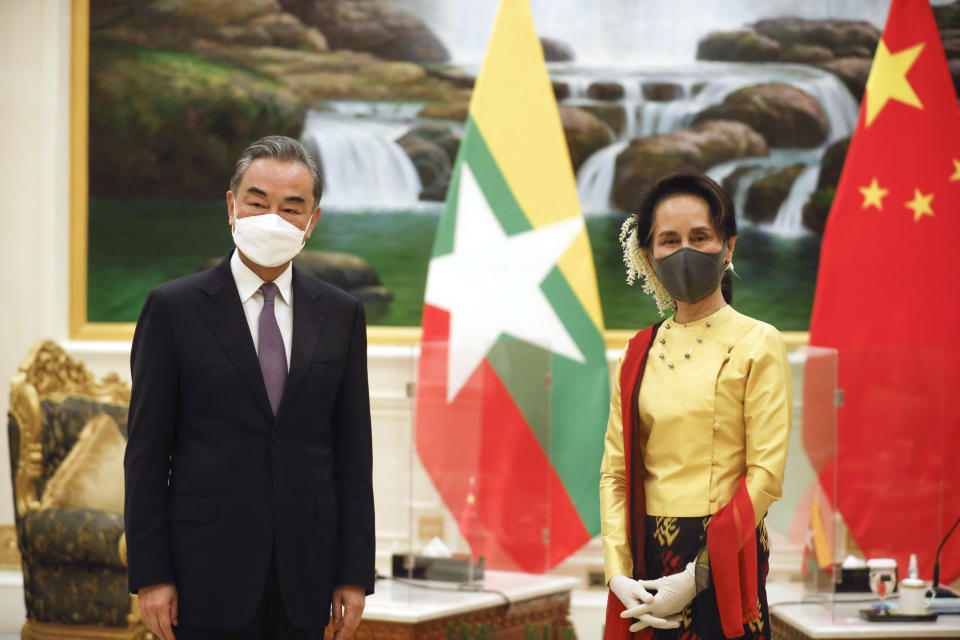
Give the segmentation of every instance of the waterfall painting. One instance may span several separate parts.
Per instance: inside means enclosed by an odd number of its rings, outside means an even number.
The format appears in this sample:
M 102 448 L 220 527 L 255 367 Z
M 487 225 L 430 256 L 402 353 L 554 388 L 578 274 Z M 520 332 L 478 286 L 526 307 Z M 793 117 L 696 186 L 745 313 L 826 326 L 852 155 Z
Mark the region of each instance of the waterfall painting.
M 428 261 L 470 100 L 498 0 L 177 0 L 90 0 L 89 67 L 89 173 L 87 310 L 90 322 L 134 322 L 146 292 L 157 284 L 207 266 L 232 250 L 224 196 L 236 156 L 254 138 L 275 132 L 297 137 L 317 160 L 326 179 L 320 221 L 297 265 L 364 299 L 371 325 L 419 326 Z M 787 331 L 808 330 L 821 238 L 890 0 L 732 0 L 724 3 L 689 0 L 530 0 L 554 89 L 594 253 L 606 328 L 635 330 L 657 319 L 656 307 L 638 289 L 626 286 L 618 239 L 619 226 L 657 175 L 685 166 L 704 171 L 731 191 L 741 228 L 736 253 L 735 307 Z M 933 4 L 955 82 L 960 81 L 960 0 Z

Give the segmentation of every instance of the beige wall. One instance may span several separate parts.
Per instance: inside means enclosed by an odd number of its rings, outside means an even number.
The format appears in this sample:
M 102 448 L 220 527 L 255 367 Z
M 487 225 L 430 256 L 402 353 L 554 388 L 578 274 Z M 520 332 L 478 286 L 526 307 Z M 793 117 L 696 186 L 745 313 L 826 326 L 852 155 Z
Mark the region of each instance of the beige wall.
M 63 340 L 67 333 L 68 174 L 69 54 L 70 0 L 0 0 L 0 75 L 3 84 L 0 93 L 0 229 L 0 369 L 4 377 L 0 405 L 5 417 L 8 406 L 7 381 L 33 342 L 43 335 Z M 13 520 L 5 419 L 0 446 L 0 525 Z

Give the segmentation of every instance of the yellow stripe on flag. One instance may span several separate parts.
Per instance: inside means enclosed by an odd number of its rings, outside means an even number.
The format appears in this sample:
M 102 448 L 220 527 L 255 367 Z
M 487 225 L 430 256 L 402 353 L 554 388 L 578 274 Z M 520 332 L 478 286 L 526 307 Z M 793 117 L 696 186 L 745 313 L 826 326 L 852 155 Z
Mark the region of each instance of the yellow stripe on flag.
M 486 57 L 475 85 L 470 105 L 470 112 L 515 198 L 534 228 L 581 216 L 574 177 L 554 95 L 527 0 L 502 0 L 488 46 Z M 559 268 L 597 328 L 603 330 L 601 308 L 588 236 L 585 228 L 558 262 Z
M 820 515 L 817 495 L 815 494 L 813 500 L 813 504 L 811 510 L 810 523 L 813 534 L 813 543 L 818 565 L 821 569 L 825 569 L 833 565 L 832 555 L 823 524 Z

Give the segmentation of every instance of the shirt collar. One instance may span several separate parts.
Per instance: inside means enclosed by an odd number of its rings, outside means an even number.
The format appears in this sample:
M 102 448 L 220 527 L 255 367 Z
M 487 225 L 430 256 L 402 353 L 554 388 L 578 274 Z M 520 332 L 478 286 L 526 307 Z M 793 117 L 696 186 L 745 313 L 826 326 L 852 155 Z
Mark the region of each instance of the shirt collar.
M 258 291 L 265 281 L 248 267 L 239 256 L 239 252 L 235 249 L 230 260 L 230 268 L 236 284 L 241 302 L 244 303 L 248 300 Z M 291 306 L 292 270 L 292 262 L 273 282 L 277 285 L 280 298 L 286 305 Z

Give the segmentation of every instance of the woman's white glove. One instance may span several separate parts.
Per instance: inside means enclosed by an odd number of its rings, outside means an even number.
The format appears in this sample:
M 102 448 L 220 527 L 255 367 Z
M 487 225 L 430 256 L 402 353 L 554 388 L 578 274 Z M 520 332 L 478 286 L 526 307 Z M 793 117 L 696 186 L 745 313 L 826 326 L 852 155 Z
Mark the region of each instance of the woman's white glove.
M 645 590 L 655 590 L 656 593 L 651 601 L 623 612 L 622 617 L 636 617 L 643 614 L 650 614 L 658 618 L 665 619 L 675 614 L 679 614 L 696 596 L 695 563 L 691 562 L 686 565 L 684 571 L 652 580 L 640 580 L 640 586 Z
M 661 618 L 651 614 L 645 608 L 649 608 L 655 597 L 646 590 L 641 581 L 633 580 L 623 575 L 616 575 L 609 581 L 609 588 L 618 598 L 627 610 L 620 616 L 626 618 L 637 618 L 638 622 L 634 623 L 630 628 L 630 632 L 635 632 L 647 627 L 666 629 L 677 628 L 681 622 L 679 616 L 672 616 L 668 618 Z M 631 611 L 636 611 L 635 615 L 626 615 Z

